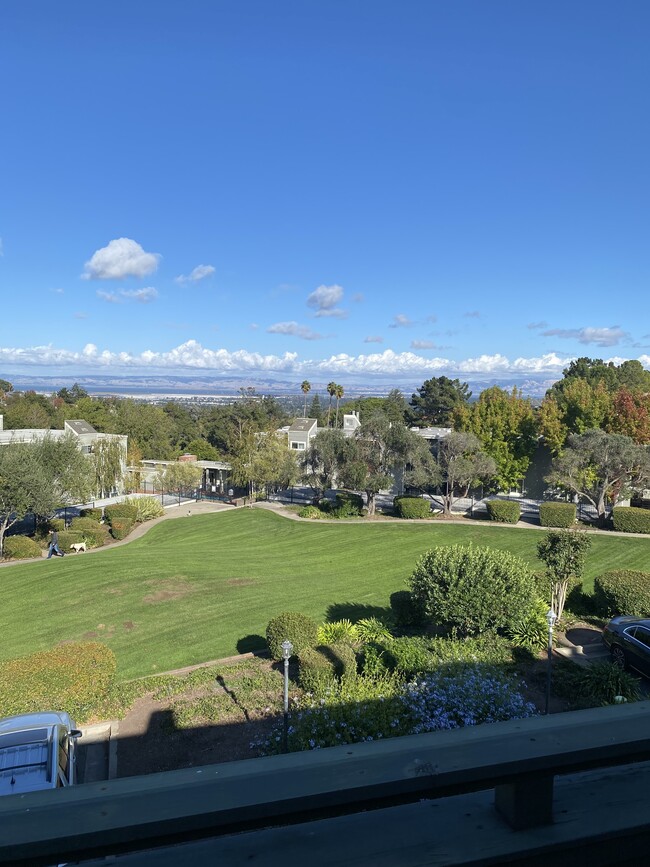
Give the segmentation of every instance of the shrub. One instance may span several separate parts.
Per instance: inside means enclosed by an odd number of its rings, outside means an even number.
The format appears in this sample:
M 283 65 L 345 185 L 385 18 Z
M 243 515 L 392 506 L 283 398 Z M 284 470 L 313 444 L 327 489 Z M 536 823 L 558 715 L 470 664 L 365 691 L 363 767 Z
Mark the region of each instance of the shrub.
M 359 642 L 359 635 L 356 626 L 348 618 L 330 623 L 325 623 L 319 626 L 317 635 L 319 644 L 345 643 L 352 644 Z
M 70 553 L 71 549 L 71 544 L 84 541 L 84 537 L 82 531 L 66 530 L 58 533 L 58 541 L 59 549 L 64 553 Z
M 337 518 L 356 517 L 360 517 L 363 507 L 363 499 L 360 495 L 346 491 L 341 491 L 336 493 L 336 505 L 333 513 Z
M 35 541 L 27 536 L 19 535 L 5 537 L 3 547 L 3 556 L 7 559 L 23 559 L 40 558 L 42 553 L 41 546 Z
M 137 518 L 137 508 L 131 503 L 118 503 L 116 504 L 109 505 L 104 508 L 104 514 L 107 521 L 112 525 L 115 519 L 129 520 L 134 524 Z
M 616 696 L 622 696 L 627 701 L 636 701 L 640 699 L 639 683 L 636 677 L 608 660 L 593 662 L 587 667 L 578 666 L 574 663 L 556 670 L 556 686 L 559 692 L 569 698 L 573 704 L 583 708 L 613 704 Z
M 520 515 L 520 504 L 515 501 L 493 499 L 486 502 L 487 513 L 490 520 L 510 524 L 515 524 L 519 521 Z
M 650 511 L 642 508 L 628 507 L 615 507 L 612 511 L 612 516 L 614 529 L 618 531 L 635 533 L 650 534 Z
M 430 550 L 420 557 L 409 580 L 413 596 L 424 613 L 436 624 L 451 630 L 457 630 L 464 636 L 508 627 L 529 614 L 534 604 L 535 596 L 534 580 L 527 564 L 513 554 L 482 547 L 454 545 Z
M 305 691 L 317 696 L 323 696 L 336 685 L 337 681 L 346 680 L 353 680 L 356 676 L 356 656 L 354 651 L 347 643 L 333 643 L 305 649 L 301 654 L 299 660 L 299 681 L 301 686 Z
M 328 513 L 332 512 L 335 507 L 331 500 L 324 497 L 318 501 L 318 508 L 321 512 Z
M 423 612 L 414 599 L 410 591 L 406 590 L 402 590 L 391 593 L 390 600 L 390 605 L 396 625 L 400 627 L 416 627 L 422 625 L 425 620 Z
M 386 625 L 376 617 L 360 619 L 355 625 L 359 640 L 365 643 L 372 642 L 384 642 L 392 640 L 392 634 Z
M 430 670 L 435 667 L 435 660 L 429 652 L 426 639 L 419 637 L 401 637 L 395 639 L 384 648 L 384 657 L 385 663 L 389 670 L 399 672 L 403 677 L 410 678 Z
M 298 512 L 298 516 L 302 518 L 313 519 L 318 519 L 322 517 L 322 513 L 320 509 L 314 506 L 309 505 L 301 508 Z
M 266 631 L 266 637 L 271 655 L 274 659 L 283 659 L 281 644 L 287 638 L 293 645 L 293 655 L 300 656 L 302 651 L 317 644 L 317 623 L 310 617 L 298 612 L 283 612 L 269 621 Z
M 119 540 L 126 538 L 134 527 L 134 521 L 124 518 L 120 518 L 114 517 L 111 521 L 110 532 L 114 539 Z
M 65 520 L 62 518 L 51 518 L 47 523 L 45 529 L 47 534 L 51 530 L 55 530 L 59 532 L 65 529 Z
M 91 518 L 99 523 L 103 517 L 101 508 L 85 508 L 80 510 L 80 516 L 83 518 Z
M 468 664 L 476 665 L 501 666 L 512 662 L 511 644 L 508 640 L 493 633 L 461 639 L 414 637 L 397 638 L 385 645 L 384 660 L 389 669 L 398 671 L 404 676 L 409 678 L 444 667 L 449 669 L 460 667 L 464 668 Z
M 160 517 L 166 512 L 159 498 L 154 496 L 141 496 L 143 497 L 127 498 L 124 500 L 123 505 L 131 506 L 135 508 L 135 518 L 136 522 L 140 523 Z
M 510 626 L 508 633 L 515 646 L 524 648 L 532 652 L 540 650 L 548 645 L 548 623 L 546 618 L 547 606 L 542 600 L 538 600 L 528 615 L 516 621 Z
M 88 517 L 76 517 L 70 523 L 70 530 L 76 530 L 95 529 L 103 526 L 98 521 Z
M 619 615 L 627 615 L 641 617 L 650 617 L 650 573 L 641 571 L 625 570 L 608 572 L 596 577 L 594 581 L 594 592 L 592 597 L 595 613 L 604 617 L 611 617 Z
M 421 519 L 431 517 L 430 501 L 419 497 L 411 497 L 402 496 L 395 497 L 393 503 L 395 512 L 398 517 L 405 519 Z
M 54 709 L 66 711 L 78 722 L 88 719 L 105 699 L 114 681 L 116 666 L 115 656 L 109 648 L 99 642 L 67 642 L 49 650 L 36 653 L 26 657 L 0 663 L 0 707 L 4 716 Z
M 539 504 L 539 515 L 540 525 L 544 527 L 563 528 L 567 528 L 572 527 L 576 519 L 576 505 L 567 503 L 547 502 Z
M 109 534 L 109 528 L 104 525 L 99 525 L 94 528 L 86 528 L 81 531 L 82 538 L 90 548 L 95 548 L 102 547 L 107 541 Z

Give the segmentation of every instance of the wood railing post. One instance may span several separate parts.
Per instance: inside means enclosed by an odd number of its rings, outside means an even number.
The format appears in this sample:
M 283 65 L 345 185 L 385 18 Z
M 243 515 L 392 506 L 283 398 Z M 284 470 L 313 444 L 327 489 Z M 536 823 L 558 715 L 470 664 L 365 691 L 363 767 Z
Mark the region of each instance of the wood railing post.
M 515 831 L 553 823 L 553 789 L 554 775 L 541 773 L 522 778 L 513 783 L 500 785 L 495 788 L 495 806 L 497 811 Z

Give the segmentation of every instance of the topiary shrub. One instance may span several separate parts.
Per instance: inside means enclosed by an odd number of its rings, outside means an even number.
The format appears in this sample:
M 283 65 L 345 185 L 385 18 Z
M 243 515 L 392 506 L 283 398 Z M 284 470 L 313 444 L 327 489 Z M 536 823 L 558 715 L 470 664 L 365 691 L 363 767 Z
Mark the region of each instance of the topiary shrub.
M 321 696 L 334 687 L 337 682 L 353 680 L 356 676 L 357 670 L 355 651 L 348 644 L 342 643 L 333 643 L 305 649 L 301 654 L 299 660 L 299 683 L 304 690 L 317 696 Z
M 576 520 L 576 505 L 567 503 L 548 502 L 539 504 L 539 515 L 540 525 L 544 527 L 563 528 L 567 528 L 572 527 Z
M 399 496 L 394 498 L 393 502 L 395 514 L 402 519 L 421 519 L 431 517 L 430 501 L 419 497 L 413 497 Z
M 594 581 L 594 591 L 592 597 L 592 603 L 596 614 L 605 617 L 611 617 L 619 615 L 627 615 L 641 617 L 650 617 L 650 573 L 641 571 L 620 570 L 608 572 L 596 577 Z
M 517 556 L 485 547 L 455 545 L 431 550 L 420 557 L 409 580 L 412 594 L 420 608 L 433 623 L 452 631 L 456 630 L 462 635 L 470 635 L 492 630 L 507 628 L 528 615 L 534 606 L 536 596 L 533 576 L 527 564 Z
M 98 522 L 101 521 L 102 517 L 103 517 L 101 508 L 85 508 L 80 510 L 80 517 L 85 518 L 90 518 Z
M 493 499 L 486 502 L 487 513 L 490 520 L 503 523 L 515 524 L 519 521 L 520 515 L 520 505 L 518 502 L 498 499 Z
M 615 507 L 612 511 L 613 526 L 616 531 L 646 534 L 650 534 L 650 511 L 646 509 L 631 507 Z
M 310 505 L 301 508 L 298 512 L 298 517 L 302 518 L 311 519 L 319 519 L 323 517 L 323 514 L 319 508 Z
M 283 612 L 269 621 L 266 631 L 266 637 L 271 655 L 275 660 L 283 659 L 282 644 L 286 638 L 293 644 L 293 655 L 300 656 L 304 650 L 317 644 L 317 637 L 318 627 L 316 621 L 307 615 L 296 612 Z
M 396 625 L 399 627 L 415 627 L 423 625 L 426 619 L 422 610 L 414 599 L 410 591 L 406 590 L 402 590 L 391 593 L 390 600 L 390 605 Z
M 140 523 L 160 517 L 166 512 L 159 498 L 154 496 L 141 496 L 143 497 L 126 498 L 122 504 L 135 508 L 135 518 L 136 522 Z
M 3 547 L 3 555 L 5 559 L 17 559 L 15 560 L 25 559 L 40 558 L 42 553 L 42 548 L 35 540 L 23 535 L 10 536 L 5 537 Z
M 96 642 L 68 642 L 51 649 L 20 658 L 0 663 L 0 707 L 3 715 L 21 714 L 51 709 L 66 711 L 78 722 L 84 721 L 93 715 L 104 700 L 114 681 L 116 669 L 116 660 L 112 651 L 103 644 Z
M 121 540 L 127 537 L 134 527 L 134 521 L 124 518 L 119 518 L 115 517 L 111 522 L 110 528 L 110 532 L 114 539 Z
M 137 509 L 133 504 L 125 503 L 117 503 L 105 507 L 104 510 L 105 519 L 112 525 L 115 519 L 125 519 L 135 523 L 137 516 Z

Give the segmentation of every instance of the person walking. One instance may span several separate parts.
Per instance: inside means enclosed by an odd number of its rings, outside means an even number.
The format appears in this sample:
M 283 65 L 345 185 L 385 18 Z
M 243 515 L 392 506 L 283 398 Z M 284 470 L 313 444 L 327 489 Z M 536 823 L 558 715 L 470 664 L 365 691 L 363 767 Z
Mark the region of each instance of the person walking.
M 50 541 L 48 550 L 47 559 L 51 558 L 54 552 L 58 556 L 65 556 L 63 552 L 60 551 L 58 544 L 58 532 L 55 530 L 50 530 Z

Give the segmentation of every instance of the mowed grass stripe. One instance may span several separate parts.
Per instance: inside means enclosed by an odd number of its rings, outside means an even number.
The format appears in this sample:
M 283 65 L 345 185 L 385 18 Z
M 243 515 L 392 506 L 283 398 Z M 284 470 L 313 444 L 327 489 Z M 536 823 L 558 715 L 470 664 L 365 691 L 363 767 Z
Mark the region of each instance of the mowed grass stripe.
M 446 523 L 311 523 L 291 521 L 264 510 L 243 509 L 161 522 L 140 539 L 119 548 L 5 569 L 0 573 L 4 584 L 1 657 L 6 659 L 51 647 L 59 641 L 92 638 L 106 642 L 117 654 L 120 677 L 129 678 L 227 656 L 255 646 L 254 636 L 263 636 L 269 618 L 284 610 L 300 610 L 322 620 L 333 611 L 342 617 L 349 606 L 387 607 L 392 591 L 403 589 L 419 554 L 436 545 L 477 544 L 510 551 L 540 569 L 535 547 L 543 536 L 540 530 L 496 527 L 485 524 L 453 525 Z M 585 589 L 591 591 L 594 576 L 611 569 L 638 569 L 650 572 L 650 539 L 594 534 L 587 563 Z

